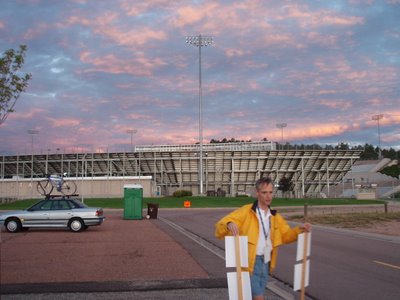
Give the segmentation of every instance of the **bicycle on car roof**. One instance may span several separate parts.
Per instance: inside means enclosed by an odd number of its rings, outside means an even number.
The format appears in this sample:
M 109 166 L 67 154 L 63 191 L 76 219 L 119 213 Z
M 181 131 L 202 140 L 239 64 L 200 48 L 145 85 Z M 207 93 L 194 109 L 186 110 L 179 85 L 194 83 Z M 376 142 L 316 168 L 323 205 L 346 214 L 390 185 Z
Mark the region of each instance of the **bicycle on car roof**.
M 57 175 L 53 175 L 47 174 L 46 176 L 47 178 L 38 182 L 37 185 L 37 190 L 41 195 L 48 196 L 52 193 L 54 189 L 59 192 L 63 195 L 68 196 L 74 195 L 77 189 L 75 182 L 66 180 L 63 178 L 68 174 L 66 173 L 65 173 L 61 176 Z

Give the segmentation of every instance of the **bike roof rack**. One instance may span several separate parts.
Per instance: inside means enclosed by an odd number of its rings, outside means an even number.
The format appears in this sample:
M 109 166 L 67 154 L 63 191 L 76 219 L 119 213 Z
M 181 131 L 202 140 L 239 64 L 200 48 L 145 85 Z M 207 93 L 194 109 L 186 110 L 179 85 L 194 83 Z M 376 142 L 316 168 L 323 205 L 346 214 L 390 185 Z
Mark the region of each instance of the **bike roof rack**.
M 79 194 L 63 195 L 52 195 L 48 194 L 50 195 L 46 195 L 45 199 L 56 199 L 54 198 L 69 199 L 71 197 L 78 197 L 79 195 Z

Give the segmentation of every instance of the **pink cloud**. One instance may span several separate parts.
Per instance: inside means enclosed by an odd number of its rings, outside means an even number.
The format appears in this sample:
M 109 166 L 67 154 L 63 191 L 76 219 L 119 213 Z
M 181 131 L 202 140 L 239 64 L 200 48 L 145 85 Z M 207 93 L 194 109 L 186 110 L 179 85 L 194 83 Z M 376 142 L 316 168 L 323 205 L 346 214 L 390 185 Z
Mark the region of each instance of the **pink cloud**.
M 48 111 L 44 109 L 40 108 L 31 108 L 30 111 L 26 112 L 20 112 L 17 108 L 16 112 L 11 113 L 9 116 L 9 118 L 22 121 L 23 120 L 32 120 L 37 118 L 41 115 L 46 114 Z
M 318 138 L 330 136 L 337 135 L 341 134 L 345 132 L 349 129 L 349 126 L 341 123 L 326 123 L 324 124 L 318 124 L 310 125 L 299 128 L 292 128 L 286 131 L 285 135 L 289 141 L 290 139 L 294 140 L 301 139 Z M 279 138 L 279 134 L 277 131 L 274 136 L 275 140 Z
M 245 118 L 249 116 L 250 115 L 246 112 L 242 111 L 236 111 L 234 112 L 229 114 L 229 117 L 232 118 Z
M 231 49 L 225 49 L 225 55 L 229 57 L 239 57 L 247 54 L 247 52 L 242 49 L 235 49 L 229 48 Z
M 233 83 L 225 83 L 215 82 L 211 82 L 204 87 L 208 90 L 205 91 L 208 93 L 215 93 L 221 91 L 232 91 L 237 89 L 237 86 Z
M 71 15 L 66 18 L 65 23 L 61 23 L 61 22 L 56 25 L 61 28 L 65 28 L 72 25 L 79 25 L 90 26 L 92 22 L 91 20 L 80 15 Z
M 266 20 L 266 16 L 267 10 L 262 8 L 259 1 L 247 1 L 243 3 L 236 2 L 225 5 L 215 2 L 207 2 L 200 5 L 185 6 L 177 9 L 175 15 L 171 18 L 170 23 L 172 27 L 182 28 L 186 27 L 195 26 L 198 32 L 202 32 L 206 34 L 211 32 L 216 36 L 223 33 L 228 27 L 230 34 L 235 31 L 235 35 L 244 35 L 251 28 L 255 26 L 261 31 L 266 30 L 271 27 Z M 220 25 L 224 23 L 224 27 Z
M 148 76 L 152 75 L 153 71 L 158 68 L 167 64 L 160 58 L 151 59 L 147 57 L 142 53 L 136 53 L 136 57 L 132 59 L 127 61 L 126 59 L 118 57 L 113 54 L 108 54 L 103 56 L 99 56 L 95 57 L 95 54 L 88 51 L 83 51 L 80 55 L 80 60 L 85 63 L 90 64 L 94 66 L 93 68 L 86 68 L 80 72 L 88 73 L 89 72 L 96 72 L 100 71 L 115 74 L 127 73 L 139 76 Z
M 23 37 L 24 39 L 28 40 L 32 40 L 43 34 L 50 28 L 51 28 L 51 25 L 46 23 L 39 23 L 38 25 L 34 27 L 27 30 Z
M 128 1 L 124 1 L 121 3 L 121 7 L 125 14 L 129 16 L 135 16 L 139 15 L 144 12 L 148 10 L 148 2 L 141 2 L 143 1 L 137 2 Z
M 174 132 L 168 132 L 164 134 L 163 134 L 162 138 L 167 142 L 165 143 L 174 144 L 184 144 L 189 143 L 186 141 L 190 141 L 190 143 L 197 143 L 199 139 L 195 137 L 198 136 L 198 132 L 195 130 L 186 130 L 178 133 Z M 156 139 L 154 143 L 157 143 Z
M 168 0 L 161 0 L 143 1 L 139 1 L 123 0 L 120 5 L 125 14 L 129 16 L 138 16 L 151 10 L 158 9 L 161 7 L 170 7 L 175 3 Z M 174 10 L 174 7 L 170 8 Z
M 355 25 L 364 23 L 364 18 L 360 17 L 352 16 L 346 16 L 336 15 L 330 11 L 311 11 L 306 7 L 301 7 L 297 4 L 293 4 L 291 5 L 286 5 L 285 8 L 286 14 L 282 14 L 277 17 L 279 19 L 293 18 L 299 23 L 301 27 L 320 27 L 321 25 L 346 26 Z
M 162 30 L 155 30 L 149 27 L 136 27 L 132 29 L 127 29 L 122 27 L 118 27 L 116 24 L 119 19 L 121 14 L 114 12 L 108 11 L 97 17 L 93 20 L 79 15 L 70 16 L 65 24 L 60 22 L 59 26 L 64 27 L 78 24 L 92 29 L 93 33 L 102 36 L 119 45 L 123 45 L 137 48 L 138 46 L 142 47 L 146 44 L 152 41 L 158 41 L 167 39 L 166 33 Z
M 150 120 L 153 118 L 148 115 L 143 114 L 131 113 L 133 114 L 128 114 L 127 117 L 128 119 L 135 120 Z
M 77 131 L 78 131 L 79 135 L 80 134 L 88 135 L 89 139 L 91 136 L 93 139 L 93 134 L 99 130 L 98 127 L 99 126 L 90 126 L 82 125 L 85 127 L 79 127 Z M 76 124 L 74 125 L 80 125 L 78 124 L 80 123 Z M 69 126 L 73 126 L 72 124 Z
M 369 99 L 366 101 L 368 105 L 375 106 L 382 106 L 380 105 L 384 104 L 385 100 L 384 99 L 376 98 L 371 98 L 373 99 Z
M 114 11 L 105 11 L 104 13 L 96 18 L 95 19 L 92 23 L 93 29 L 99 28 L 100 30 L 108 27 L 115 21 L 119 19 L 120 13 L 118 13 Z
M 350 109 L 352 107 L 352 103 L 350 101 L 342 100 L 320 99 L 319 102 L 320 105 L 326 106 L 330 108 L 344 110 Z
M 118 83 L 120 84 L 116 84 L 116 88 L 117 87 L 121 89 L 130 89 L 134 88 L 135 84 L 133 83 Z
M 366 71 L 353 71 L 351 72 L 347 72 L 345 75 L 345 77 L 349 80 L 355 81 L 356 80 L 362 80 L 367 78 L 368 76 L 368 72 Z
M 52 139 L 52 143 L 55 145 L 57 145 L 57 147 L 62 148 L 70 147 L 70 145 L 72 145 L 76 143 L 76 140 L 70 137 L 53 137 Z
M 399 142 L 400 138 L 400 133 L 398 134 L 394 134 L 386 135 L 384 132 L 381 136 L 381 140 L 385 143 L 389 143 L 389 144 L 391 143 L 395 144 Z
M 386 87 L 393 84 L 398 80 L 398 76 L 394 67 L 390 66 L 384 66 L 378 65 L 367 60 L 363 60 L 362 67 L 356 67 L 349 62 L 347 58 L 340 56 L 333 57 L 329 57 L 324 59 L 320 58 L 316 58 L 313 65 L 317 68 L 317 72 L 313 73 L 303 74 L 303 76 L 299 77 L 300 72 L 295 72 L 293 75 L 299 80 L 303 80 L 306 78 L 317 78 L 318 80 L 314 81 L 315 93 L 320 94 L 325 94 L 326 89 L 320 92 L 318 86 L 329 86 L 331 91 L 336 87 L 337 91 L 347 90 L 349 92 L 357 93 L 360 95 L 369 95 L 384 94 L 387 92 Z
M 355 25 L 364 23 L 364 18 L 360 17 L 358 17 L 336 16 L 326 15 L 325 16 L 321 16 L 320 21 L 323 24 L 327 25 L 346 26 Z
M 380 125 L 383 126 L 390 126 L 399 124 L 400 126 L 400 110 L 392 110 L 390 111 L 386 111 L 382 112 L 382 111 L 369 114 L 365 114 L 365 119 L 368 120 L 366 124 L 371 127 L 375 127 L 377 125 L 377 121 L 376 120 L 372 120 L 372 116 L 376 115 L 377 114 L 382 114 L 383 116 L 379 121 Z
M 286 47 L 290 45 L 294 45 L 297 43 L 290 33 L 273 33 L 269 32 L 269 33 L 263 36 L 262 38 L 262 42 L 265 44 L 273 44 L 280 45 L 280 47 Z
M 256 82 L 249 82 L 248 88 L 252 90 L 258 90 L 262 87 Z
M 388 122 L 388 124 L 400 124 L 400 110 L 391 110 L 393 111 L 389 111 L 384 114 L 384 123 L 382 124 L 385 124 L 385 122 Z M 400 99 L 399 100 L 400 102 Z
M 284 137 L 285 141 L 317 138 L 315 139 L 332 136 L 336 136 L 353 131 L 358 131 L 362 128 L 369 127 L 377 127 L 377 121 L 372 120 L 372 114 L 364 114 L 356 117 L 352 123 L 346 123 L 346 121 L 334 122 L 327 122 L 323 124 L 319 123 L 313 124 L 302 124 L 302 126 L 294 128 L 293 126 L 284 131 Z M 380 126 L 390 126 L 400 124 L 400 111 L 391 111 L 383 114 L 384 116 L 380 121 Z M 281 131 L 277 129 L 263 133 L 269 140 L 278 141 L 281 139 Z M 397 141 L 390 136 L 384 136 L 386 137 L 381 139 L 385 142 L 392 143 Z
M 197 143 L 198 132 L 195 126 L 185 126 L 184 130 L 181 128 L 167 128 L 161 124 L 157 124 L 157 127 L 144 127 L 139 130 L 134 136 L 134 140 L 141 140 L 140 145 L 147 144 L 178 144 Z M 128 137 L 126 140 L 128 144 Z
M 80 124 L 82 122 L 78 119 L 77 119 L 69 118 L 71 119 L 65 118 L 53 118 L 49 117 L 48 119 L 50 122 L 52 127 L 56 128 L 59 127 L 67 127 L 76 126 Z
M 93 24 L 94 32 L 102 35 L 106 37 L 112 41 L 120 45 L 124 45 L 134 47 L 143 46 L 148 43 L 152 41 L 157 41 L 166 40 L 167 36 L 164 31 L 159 30 L 157 31 L 150 28 L 136 28 L 132 30 L 128 30 L 119 29 L 115 27 L 107 26 L 99 26 L 99 24 Z
M 309 41 L 316 44 L 322 45 L 326 47 L 334 47 L 337 45 L 338 37 L 334 35 L 324 34 L 323 35 L 317 32 L 311 32 L 306 35 L 308 40 Z
M 337 92 L 337 90 L 320 90 L 318 93 L 318 95 L 323 95 L 332 94 L 336 94 Z
M 314 65 L 318 68 L 320 72 L 330 72 L 335 71 L 335 73 L 343 74 L 347 74 L 351 69 L 351 68 L 347 60 L 342 56 L 338 57 L 326 58 L 324 59 L 320 58 L 316 58 L 314 61 Z
M 350 3 L 353 5 L 362 5 L 360 6 L 370 5 L 375 1 L 373 0 L 350 0 Z
M 209 15 L 213 15 L 213 11 L 215 8 L 217 4 L 206 4 L 201 7 L 191 6 L 185 6 L 177 9 L 176 13 L 176 17 L 174 17 L 171 23 L 175 26 L 178 27 L 182 27 L 198 22 L 203 19 L 207 17 Z
M 261 126 L 257 125 L 254 129 L 254 124 L 244 124 L 240 130 L 235 126 L 227 126 L 212 130 L 207 130 L 204 135 L 207 139 L 214 138 L 235 138 L 241 140 L 251 140 L 256 141 L 265 138 L 271 141 L 281 141 L 281 130 L 277 128 L 268 128 L 268 126 L 264 126 L 267 130 L 263 132 L 259 130 Z M 291 127 L 286 129 L 284 132 L 284 142 L 286 141 L 317 138 L 327 137 L 333 135 L 338 135 L 347 131 L 351 127 L 338 123 L 331 123 L 327 124 L 317 124 L 303 125 L 298 128 Z M 253 133 L 257 131 L 256 135 Z

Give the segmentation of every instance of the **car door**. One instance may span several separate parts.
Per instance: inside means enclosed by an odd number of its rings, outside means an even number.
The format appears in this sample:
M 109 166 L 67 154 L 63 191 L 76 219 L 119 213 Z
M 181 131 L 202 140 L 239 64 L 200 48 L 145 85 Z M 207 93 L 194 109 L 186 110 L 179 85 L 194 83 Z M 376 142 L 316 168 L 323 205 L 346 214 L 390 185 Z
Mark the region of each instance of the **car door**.
M 52 203 L 48 200 L 43 200 L 35 205 L 29 209 L 23 217 L 22 221 L 24 226 L 31 227 L 41 227 L 46 226 L 49 220 L 49 216 L 51 208 Z
M 60 200 L 52 200 L 52 204 L 49 216 L 49 222 L 51 226 L 56 227 L 66 227 L 71 216 L 72 215 L 70 207 L 67 202 L 67 200 L 62 199 Z

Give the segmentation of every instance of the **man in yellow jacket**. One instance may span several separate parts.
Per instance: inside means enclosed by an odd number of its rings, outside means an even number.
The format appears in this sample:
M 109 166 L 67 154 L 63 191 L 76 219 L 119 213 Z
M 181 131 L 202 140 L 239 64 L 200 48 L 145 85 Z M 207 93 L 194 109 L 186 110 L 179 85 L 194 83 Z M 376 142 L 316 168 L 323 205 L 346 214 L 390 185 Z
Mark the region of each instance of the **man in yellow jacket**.
M 278 246 L 296 241 L 298 235 L 302 232 L 311 230 L 311 225 L 307 223 L 302 226 L 291 228 L 287 223 L 283 217 L 270 207 L 273 197 L 273 185 L 272 180 L 268 177 L 259 179 L 256 183 L 256 196 L 257 200 L 252 204 L 245 205 L 224 217 L 216 223 L 216 227 L 215 236 L 221 239 L 228 235 L 239 235 L 248 237 L 248 255 L 252 294 L 254 300 L 264 299 L 264 293 L 267 283 L 269 270 L 273 270 L 276 266 Z

